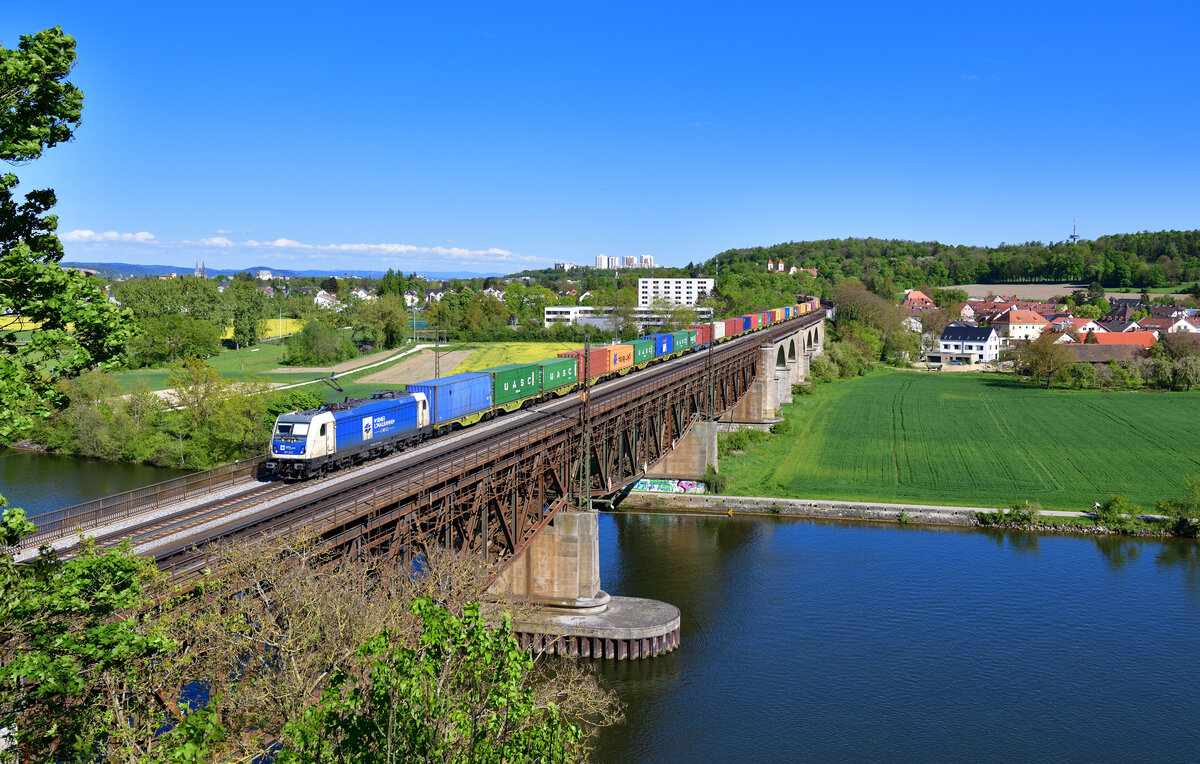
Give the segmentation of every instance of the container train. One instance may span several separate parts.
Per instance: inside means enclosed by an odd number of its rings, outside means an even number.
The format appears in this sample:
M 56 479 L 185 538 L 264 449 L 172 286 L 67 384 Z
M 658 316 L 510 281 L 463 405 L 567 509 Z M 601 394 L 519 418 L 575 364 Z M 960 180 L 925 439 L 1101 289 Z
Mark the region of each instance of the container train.
M 585 382 L 590 385 L 640 370 L 659 362 L 819 310 L 819 300 L 813 298 L 794 305 L 693 326 L 683 331 L 653 334 L 628 342 L 560 353 L 555 357 L 529 363 L 507 365 L 408 384 L 403 392 L 382 391 L 365 398 L 325 404 L 317 409 L 279 415 L 272 437 L 267 471 L 286 479 L 303 479 L 411 447 L 429 438 L 572 392 Z

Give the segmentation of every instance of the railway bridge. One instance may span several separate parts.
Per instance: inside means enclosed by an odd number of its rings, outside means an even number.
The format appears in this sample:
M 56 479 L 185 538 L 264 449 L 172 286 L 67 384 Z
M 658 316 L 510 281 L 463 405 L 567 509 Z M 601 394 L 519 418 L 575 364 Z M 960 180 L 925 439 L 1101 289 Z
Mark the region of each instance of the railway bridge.
M 614 496 L 647 475 L 699 478 L 716 458 L 716 429 L 770 424 L 796 384 L 806 379 L 810 359 L 821 352 L 824 339 L 823 310 L 739 337 L 562 398 L 442 437 L 423 446 L 313 482 L 290 484 L 259 478 L 260 459 L 203 472 L 50 513 L 18 553 L 18 560 L 30 556 L 45 542 L 68 554 L 82 531 L 104 545 L 129 539 L 137 553 L 154 556 L 159 567 L 184 586 L 204 575 L 211 542 L 309 530 L 328 549 L 371 553 L 406 562 L 435 545 L 478 555 L 498 570 L 493 586 L 542 604 L 546 618 L 517 628 L 520 638 L 531 648 L 602 657 L 650 657 L 678 645 L 678 610 L 668 605 L 611 597 L 600 589 L 596 514 L 581 510 L 593 500 Z

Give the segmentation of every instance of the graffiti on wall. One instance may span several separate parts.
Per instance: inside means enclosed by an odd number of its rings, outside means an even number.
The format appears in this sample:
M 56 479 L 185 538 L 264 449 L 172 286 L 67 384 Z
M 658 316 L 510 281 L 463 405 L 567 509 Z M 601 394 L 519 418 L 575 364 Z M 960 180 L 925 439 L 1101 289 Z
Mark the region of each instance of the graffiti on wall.
M 631 490 L 639 492 L 670 493 L 699 494 L 705 493 L 705 486 L 703 482 L 687 480 L 667 479 L 640 479 Z

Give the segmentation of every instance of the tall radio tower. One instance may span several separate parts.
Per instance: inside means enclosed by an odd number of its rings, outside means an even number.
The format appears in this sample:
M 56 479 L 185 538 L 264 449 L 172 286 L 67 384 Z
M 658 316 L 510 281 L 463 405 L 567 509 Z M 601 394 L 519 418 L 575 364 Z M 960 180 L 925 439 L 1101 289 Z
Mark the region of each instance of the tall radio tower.
M 1068 237 L 1073 244 L 1077 242 L 1080 237 L 1077 232 L 1077 219 L 1073 219 L 1073 233 Z

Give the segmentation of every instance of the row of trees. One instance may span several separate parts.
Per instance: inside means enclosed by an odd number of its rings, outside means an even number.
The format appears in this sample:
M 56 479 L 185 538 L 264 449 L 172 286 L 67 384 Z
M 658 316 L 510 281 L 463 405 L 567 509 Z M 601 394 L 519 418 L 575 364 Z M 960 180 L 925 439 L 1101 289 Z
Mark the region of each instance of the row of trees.
M 1200 230 L 1110 235 L 1092 241 L 1020 244 L 985 247 L 865 238 L 780 243 L 772 246 L 728 250 L 718 255 L 722 271 L 741 263 L 762 270 L 769 258 L 800 267 L 815 268 L 823 279 L 833 283 L 845 278 L 856 278 L 866 283 L 875 278 L 892 279 L 900 288 L 927 284 L 933 286 L 978 283 L 1002 284 L 1034 281 L 1057 282 L 1098 282 L 1110 288 L 1158 287 L 1200 281 Z M 714 263 L 710 261 L 703 267 L 711 275 Z
M 61 453 L 116 461 L 128 461 L 190 469 L 203 469 L 264 453 L 276 416 L 287 411 L 314 408 L 323 403 L 319 395 L 312 392 L 271 392 L 269 381 L 252 376 L 239 380 L 224 379 L 202 359 L 188 358 L 173 366 L 169 381 L 173 392 L 166 398 L 142 388 L 125 396 L 111 375 L 95 372 L 59 382 L 56 389 L 69 403 L 41 422 L 32 434 L 38 443 Z
M 1034 341 L 1017 346 L 1012 353 L 1017 371 L 1048 387 L 1058 383 L 1078 388 L 1188 390 L 1200 386 L 1200 339 L 1189 333 L 1164 334 L 1149 351 L 1147 356 L 1097 366 L 1089 363 L 1076 363 L 1074 354 L 1060 341 L 1058 335 L 1046 334 Z M 1095 338 L 1084 336 L 1085 343 Z
M 115 296 L 140 324 L 140 335 L 130 343 L 131 358 L 137 365 L 155 365 L 192 355 L 207 356 L 217 352 L 226 329 L 232 326 L 234 343 L 239 347 L 255 345 L 261 336 L 261 321 L 265 316 L 269 298 L 253 281 L 234 279 L 221 293 L 215 280 L 186 276 L 172 279 L 142 278 L 118 283 Z
M 494 573 L 476 559 L 435 552 L 408 566 L 359 556 L 327 557 L 310 538 L 300 536 L 212 548 L 207 575 L 187 593 L 172 588 L 150 559 L 134 555 L 127 544 L 103 551 L 88 540 L 66 561 L 44 546 L 32 561 L 16 565 L 11 554 L 0 552 L 0 722 L 10 745 L 0 755 L 6 761 L 202 762 L 272 760 L 281 762 L 406 761 L 498 762 L 579 760 L 585 757 L 590 733 L 621 719 L 616 697 L 601 690 L 581 663 L 547 664 L 518 647 L 507 615 L 487 620 L 474 600 Z M 20 510 L 8 508 L 0 525 L 0 550 L 9 550 L 34 529 Z M 519 603 L 501 603 L 495 611 L 521 611 Z

